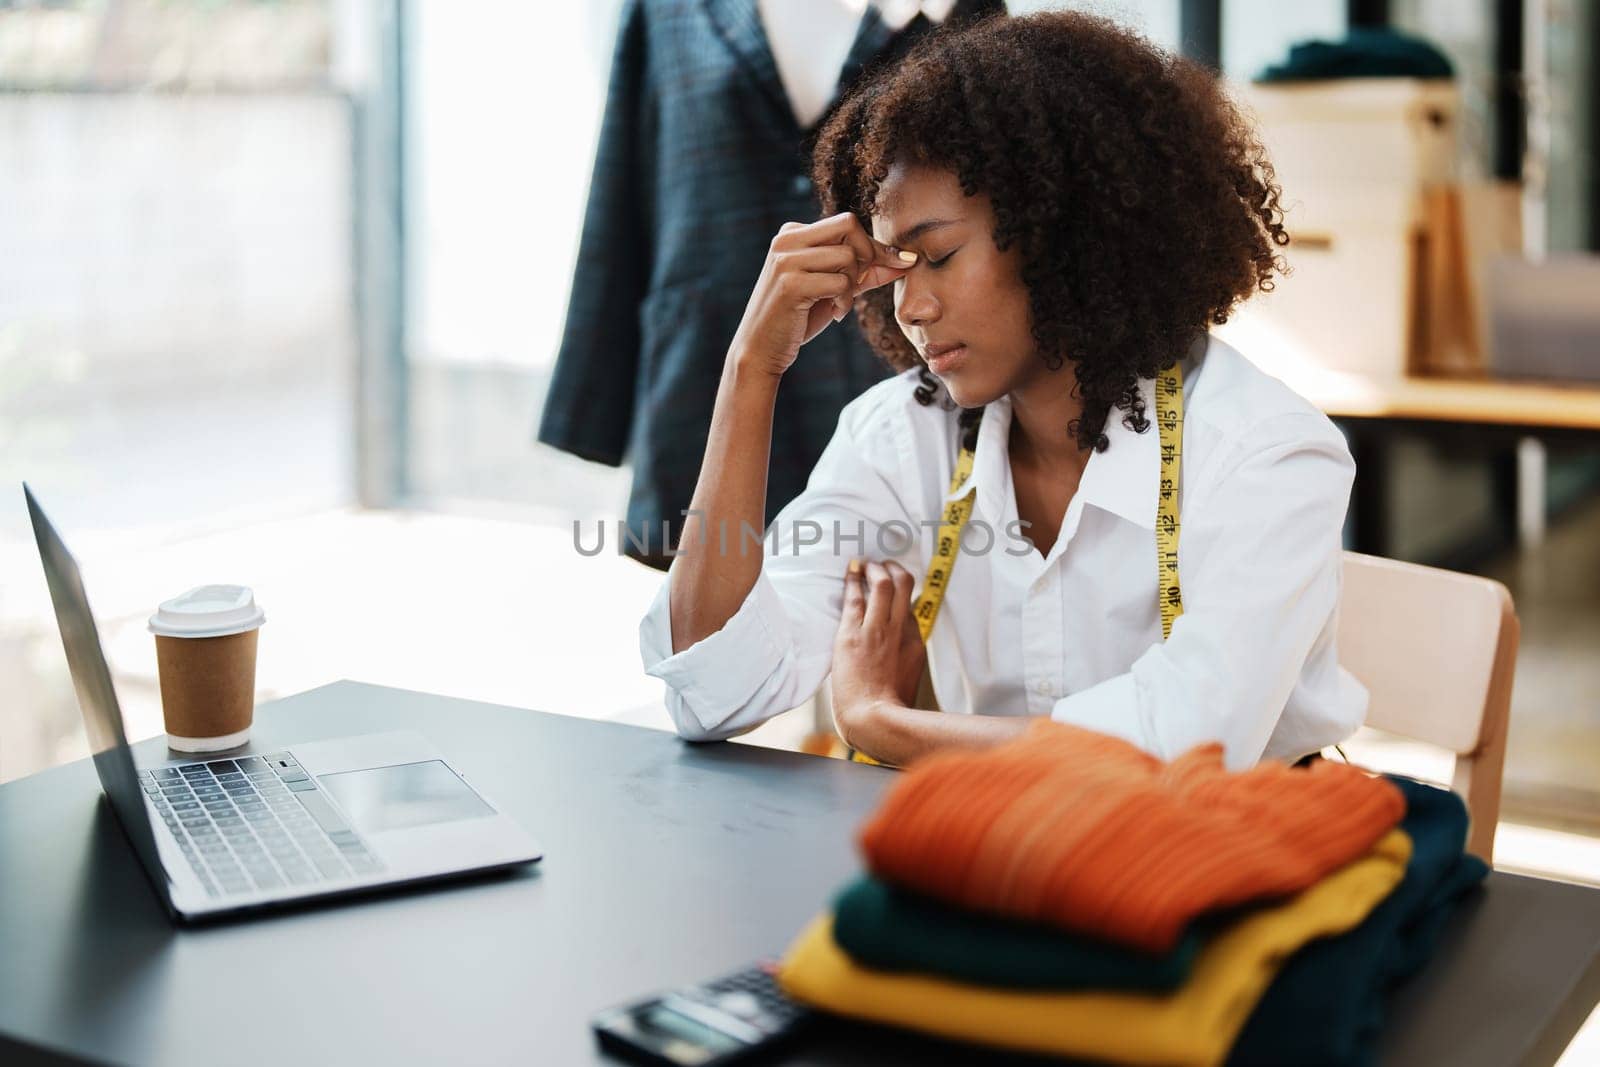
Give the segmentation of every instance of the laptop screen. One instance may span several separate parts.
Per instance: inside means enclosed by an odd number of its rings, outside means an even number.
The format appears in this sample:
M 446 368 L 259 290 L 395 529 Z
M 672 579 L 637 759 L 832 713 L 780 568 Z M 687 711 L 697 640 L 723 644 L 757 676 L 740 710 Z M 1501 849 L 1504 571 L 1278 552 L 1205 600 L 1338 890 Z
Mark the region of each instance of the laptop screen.
M 30 489 L 24 484 L 26 500 L 76 694 L 84 719 L 94 763 L 105 793 L 151 877 L 170 905 L 170 890 L 165 876 L 155 878 L 155 871 L 164 872 L 125 734 L 122 717 L 78 566 L 38 504 Z

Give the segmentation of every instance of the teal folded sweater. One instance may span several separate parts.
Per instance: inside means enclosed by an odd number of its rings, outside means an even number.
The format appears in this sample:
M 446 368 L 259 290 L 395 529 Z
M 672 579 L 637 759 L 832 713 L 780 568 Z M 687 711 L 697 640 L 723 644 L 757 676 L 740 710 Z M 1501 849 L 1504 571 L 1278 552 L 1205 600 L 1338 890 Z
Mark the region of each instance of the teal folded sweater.
M 864 875 L 841 892 L 835 902 L 834 937 L 841 949 L 861 965 L 878 970 L 920 972 L 981 985 L 1040 990 L 1098 989 L 1166 992 L 1183 984 L 1205 939 L 1195 927 L 1188 930 L 1169 954 L 1151 955 L 1119 945 L 1069 934 L 1055 927 L 988 916 L 958 909 Z

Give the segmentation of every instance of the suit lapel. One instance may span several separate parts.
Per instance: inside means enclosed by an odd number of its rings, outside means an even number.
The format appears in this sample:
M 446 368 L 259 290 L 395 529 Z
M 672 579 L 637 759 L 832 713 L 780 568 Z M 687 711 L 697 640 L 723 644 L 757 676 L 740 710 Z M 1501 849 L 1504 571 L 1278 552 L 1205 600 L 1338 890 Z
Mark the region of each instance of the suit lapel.
M 893 39 L 894 33 L 883 20 L 876 5 L 869 4 L 865 11 L 855 39 L 844 63 L 842 81 L 850 81 L 850 75 L 870 63 Z
M 772 49 L 755 0 L 705 0 L 706 9 L 719 35 L 739 60 L 768 103 L 777 108 L 789 128 L 798 129 L 792 105 L 782 84 Z M 883 20 L 876 5 L 868 3 L 851 47 L 842 66 L 839 83 L 835 87 L 835 103 L 838 95 L 838 85 L 848 83 L 893 41 L 895 33 Z
M 783 88 L 755 0 L 705 0 L 706 10 L 718 34 L 744 67 L 758 90 L 786 119 L 786 125 L 792 129 L 796 125 L 791 105 Z

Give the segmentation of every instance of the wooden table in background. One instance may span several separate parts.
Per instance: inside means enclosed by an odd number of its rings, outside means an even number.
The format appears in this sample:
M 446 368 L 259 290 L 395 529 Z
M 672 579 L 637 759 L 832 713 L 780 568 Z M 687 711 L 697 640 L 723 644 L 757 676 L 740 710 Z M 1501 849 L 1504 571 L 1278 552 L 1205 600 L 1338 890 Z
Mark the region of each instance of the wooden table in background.
M 1516 458 L 1517 443 L 1528 436 L 1544 440 L 1591 438 L 1600 433 L 1600 384 L 1576 382 L 1559 384 L 1501 379 L 1451 379 L 1404 377 L 1367 377 L 1298 364 L 1262 362 L 1262 366 L 1342 425 L 1357 463 L 1357 480 L 1351 496 L 1351 548 L 1378 555 L 1391 555 L 1386 512 L 1389 488 L 1385 450 L 1399 436 L 1455 439 L 1472 450 L 1497 450 L 1495 463 L 1496 497 L 1506 525 L 1500 535 L 1514 541 L 1517 529 L 1528 529 L 1528 521 L 1517 522 L 1522 477 Z M 1543 489 L 1541 484 L 1531 499 L 1542 527 Z

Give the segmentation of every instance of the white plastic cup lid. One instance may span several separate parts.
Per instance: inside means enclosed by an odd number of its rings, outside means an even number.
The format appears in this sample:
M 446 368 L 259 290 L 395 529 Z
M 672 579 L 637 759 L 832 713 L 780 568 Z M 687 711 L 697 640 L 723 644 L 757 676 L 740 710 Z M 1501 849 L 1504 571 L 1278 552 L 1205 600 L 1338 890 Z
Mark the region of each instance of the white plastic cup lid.
M 173 599 L 162 602 L 158 610 L 149 620 L 149 630 L 156 635 L 190 638 L 229 636 L 258 628 L 266 622 L 264 612 L 257 606 L 251 588 L 238 585 L 206 585 L 192 589 Z

